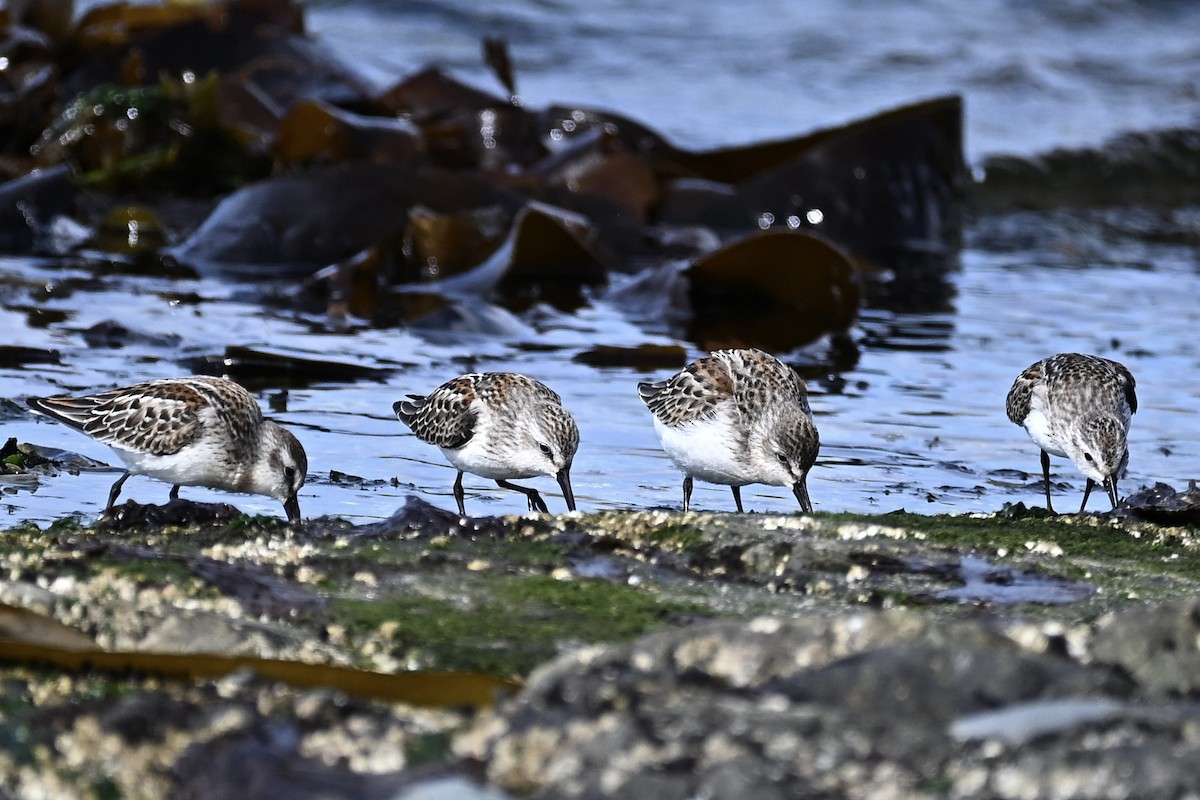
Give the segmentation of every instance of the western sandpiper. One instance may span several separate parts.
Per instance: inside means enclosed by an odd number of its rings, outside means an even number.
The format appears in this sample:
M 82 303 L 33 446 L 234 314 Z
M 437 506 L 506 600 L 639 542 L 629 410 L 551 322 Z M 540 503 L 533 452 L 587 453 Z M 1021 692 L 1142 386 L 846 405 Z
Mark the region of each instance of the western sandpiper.
M 269 496 L 282 501 L 290 523 L 301 519 L 297 494 L 306 480 L 307 460 L 303 447 L 291 432 L 264 417 L 255 398 L 238 384 L 216 377 L 190 377 L 151 381 L 85 396 L 30 397 L 27 404 L 34 410 L 54 418 L 113 448 L 127 468 L 110 489 L 106 510 L 111 508 L 130 474 L 144 475 L 173 484 L 169 497 L 176 500 L 181 485 L 193 485 Z
M 410 395 L 392 405 L 397 416 L 421 441 L 438 446 L 458 472 L 453 491 L 460 514 L 466 515 L 462 482 L 464 471 L 496 481 L 499 486 L 526 494 L 530 511 L 549 511 L 537 490 L 509 483 L 510 479 L 552 474 L 562 489 L 569 510 L 576 510 L 569 472 L 579 443 L 579 432 L 572 415 L 563 407 L 560 396 L 537 380 L 516 373 L 473 373 L 451 379 L 426 396 Z
M 1013 423 L 1023 426 L 1031 438 L 1041 449 L 1041 461 L 1048 510 L 1053 511 L 1050 493 L 1049 454 L 1069 458 L 1087 479 L 1080 512 L 1084 511 L 1093 486 L 1100 483 L 1107 492 L 1114 509 L 1118 506 L 1117 481 L 1125 472 L 1128 462 L 1127 436 L 1133 414 L 1137 408 L 1134 378 L 1123 364 L 1097 356 L 1065 352 L 1036 362 L 1018 376 L 1008 394 L 1006 404 L 1007 415 Z
M 666 453 L 683 473 L 684 511 L 689 510 L 694 478 L 731 486 L 738 512 L 743 511 L 739 487 L 753 483 L 791 487 L 804 512 L 813 511 L 805 480 L 819 452 L 819 437 L 808 402 L 806 386 L 794 370 L 771 355 L 756 349 L 721 350 L 694 362 L 664 382 L 638 384 L 639 395 L 653 414 L 654 424 Z

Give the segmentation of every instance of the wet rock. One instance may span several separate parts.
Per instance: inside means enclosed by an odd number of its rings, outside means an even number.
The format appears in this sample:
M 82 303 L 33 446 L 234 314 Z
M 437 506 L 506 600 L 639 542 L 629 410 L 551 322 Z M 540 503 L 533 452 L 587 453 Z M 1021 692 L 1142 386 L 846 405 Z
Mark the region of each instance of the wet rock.
M 19 582 L 0 582 L 0 637 L 0 641 L 33 643 L 51 648 L 75 651 L 92 649 L 95 645 L 90 638 L 48 616 L 58 601 L 53 594 Z
M 70 167 L 65 164 L 33 172 L 0 185 L 0 250 L 11 253 L 29 251 L 39 242 L 53 217 L 73 210 L 77 195 Z
M 129 744 L 140 744 L 164 736 L 171 727 L 191 727 L 197 725 L 203 716 L 202 710 L 194 703 L 182 702 L 165 693 L 151 692 L 125 698 L 99 715 L 100 727 L 116 735 Z
M 1158 482 L 1152 487 L 1143 487 L 1127 496 L 1122 502 L 1121 507 L 1126 508 L 1135 516 L 1165 525 L 1193 525 L 1200 524 L 1200 488 L 1195 480 L 1191 480 L 1186 491 L 1181 492 L 1162 482 Z
M 395 773 L 363 774 L 338 764 L 327 764 L 318 759 L 300 757 L 298 732 L 286 726 L 267 723 L 252 726 L 209 742 L 195 745 L 186 752 L 172 770 L 177 789 L 172 795 L 180 800 L 263 800 L 286 797 L 301 800 L 329 800 L 333 798 L 359 798 L 363 800 L 389 800 L 406 782 L 405 776 Z
M 325 607 L 327 599 L 305 587 L 281 578 L 264 568 L 254 565 L 235 565 L 212 559 L 193 558 L 184 561 L 185 566 L 194 574 L 226 595 L 235 598 L 252 615 L 279 618 L 301 617 L 319 611 Z
M 409 536 L 416 534 L 427 537 L 443 535 L 461 530 L 465 519 L 456 513 L 437 507 L 415 495 L 409 495 L 402 506 L 383 522 L 358 527 L 355 536 L 378 537 Z
M 393 245 L 392 251 L 399 251 L 409 209 L 418 203 L 439 212 L 447 213 L 479 206 L 518 207 L 518 199 L 489 185 L 478 175 L 396 165 L 353 163 L 278 177 L 251 185 L 226 197 L 191 236 L 167 252 L 171 257 L 205 275 L 260 277 L 307 277 L 321 267 L 346 259 L 372 245 Z
M 59 363 L 60 357 L 59 351 L 51 349 L 6 345 L 0 345 L 0 367 L 8 368 L 19 367 L 26 364 L 49 363 L 54 364 Z
M 278 618 L 298 617 L 323 609 L 326 600 L 305 587 L 279 577 L 264 566 L 235 564 L 200 556 L 172 556 L 158 553 L 145 548 L 132 548 L 111 544 L 103 548 L 105 555 L 120 561 L 139 559 L 147 561 L 157 559 L 181 564 L 194 575 L 226 596 L 236 599 L 250 615 Z
M 1103 619 L 1098 625 L 1093 644 L 1092 655 L 1096 661 L 1124 670 L 1150 693 L 1174 696 L 1200 696 L 1200 601 L 1184 600 L 1155 608 L 1132 609 Z
M 329 691 L 289 693 L 244 671 L 218 682 L 193 686 L 163 685 L 132 678 L 119 693 L 97 692 L 95 680 L 86 676 L 64 677 L 42 684 L 34 677 L 32 689 L 40 693 L 39 703 L 27 703 L 5 722 L 33 732 L 42 748 L 41 731 L 54 730 L 52 748 L 70 762 L 74 779 L 55 774 L 45 763 L 32 764 L 31 747 L 0 751 L 0 794 L 13 787 L 13 796 L 85 797 L 94 795 L 97 787 L 127 798 L 196 797 L 262 798 L 291 797 L 349 800 L 360 798 L 394 798 L 402 791 L 415 793 L 422 785 L 455 784 L 473 787 L 472 776 L 463 770 L 441 769 L 438 773 L 402 771 L 407 761 L 406 748 L 426 737 L 435 739 L 459 719 L 453 714 L 412 712 L 406 722 L 397 720 L 390 705 L 360 702 Z M 481 792 L 478 797 L 493 799 L 498 795 Z
M 27 445 L 24 449 L 18 443 L 16 437 L 10 437 L 0 449 L 0 461 L 7 467 L 24 470 L 50 463 L 50 459 L 44 458 L 29 450 Z
M 180 613 L 165 617 L 152 625 L 134 645 L 137 650 L 159 653 L 214 653 L 266 657 L 292 649 L 301 644 L 296 632 L 276 625 L 248 620 L 230 619 L 222 614 L 194 611 Z M 247 606 L 247 613 L 262 613 L 262 610 Z
M 180 526 L 217 526 L 226 525 L 241 516 L 241 512 L 231 505 L 223 503 L 204 503 L 178 498 L 163 505 L 143 504 L 131 500 L 103 511 L 98 524 L 98 529 L 110 532 L 141 528 L 158 528 L 169 525 Z
M 686 364 L 687 351 L 680 345 L 643 344 L 635 347 L 624 347 L 609 345 L 597 345 L 574 356 L 573 361 L 596 367 L 629 367 L 644 370 L 677 369 Z
M 797 795 L 875 797 L 922 796 L 923 787 L 957 780 L 955 796 L 984 798 L 1030 758 L 1041 761 L 1042 770 L 1022 777 L 1023 790 L 1006 796 L 1051 796 L 1065 775 L 1073 773 L 1069 754 L 1095 753 L 1095 746 L 1079 745 L 1080 728 L 1104 728 L 1111 720 L 1106 715 L 1076 716 L 1049 736 L 1059 760 L 1047 758 L 1045 736 L 1026 751 L 1020 744 L 988 748 L 963 743 L 949 732 L 966 715 L 1046 700 L 1095 700 L 1111 710 L 1134 693 L 1134 686 L 1118 672 L 1024 651 L 977 623 L 963 622 L 941 629 L 902 612 L 793 622 L 761 619 L 747 626 L 717 623 L 650 635 L 624 646 L 588 649 L 560 659 L 535 673 L 524 691 L 456 740 L 458 753 L 485 761 L 490 779 L 508 790 L 538 797 L 717 797 L 734 788 L 746 796 L 789 797 Z M 1173 748 L 1170 731 L 1159 737 L 1159 751 L 1139 754 L 1135 776 L 1121 782 L 1137 794 L 1135 780 Z M 1182 760 L 1172 758 L 1171 778 L 1197 787 L 1200 779 L 1182 770 Z M 1184 714 L 1166 726 L 1177 734 L 1190 724 Z M 1122 751 L 1121 735 L 1111 746 L 1098 745 L 1111 756 Z M 961 776 L 974 773 L 979 783 L 973 789 Z M 1200 746 L 1200 737 L 1188 734 L 1189 748 Z
M 261 385 L 274 388 L 282 386 L 296 387 L 324 381 L 341 382 L 364 379 L 382 380 L 391 370 L 370 367 L 363 365 L 309 358 L 282 353 L 275 353 L 242 346 L 231 345 L 226 347 L 223 355 L 192 358 L 182 362 L 188 369 L 196 373 L 234 378 L 240 383 L 251 388 Z
M 462 777 L 434 777 L 417 781 L 413 785 L 400 791 L 390 800 L 504 800 L 510 796 L 484 785 L 480 782 Z
M 142 344 L 155 347 L 174 348 L 183 340 L 179 334 L 151 332 L 131 329 L 119 321 L 113 320 L 104 320 L 82 331 L 81 335 L 90 348 L 120 348 L 133 344 Z
M 11 465 L 24 469 L 50 468 L 72 472 L 87 470 L 107 470 L 111 468 L 105 463 L 72 451 L 29 443 L 21 443 L 11 446 L 7 442 L 5 446 L 6 455 L 4 460 Z M 9 460 L 11 455 L 20 455 L 19 461 L 15 459 Z

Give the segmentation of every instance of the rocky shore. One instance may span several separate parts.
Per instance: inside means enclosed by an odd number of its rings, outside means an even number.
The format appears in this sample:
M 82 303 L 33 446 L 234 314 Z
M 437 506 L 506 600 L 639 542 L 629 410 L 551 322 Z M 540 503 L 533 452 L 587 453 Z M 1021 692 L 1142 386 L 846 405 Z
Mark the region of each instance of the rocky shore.
M 44 530 L 30 524 L 0 533 L 1 576 L 0 797 L 234 798 L 772 797 L 959 798 L 1191 797 L 1199 793 L 1200 559 L 1195 531 L 1116 515 L 1045 517 L 1018 507 L 990 516 L 684 514 L 662 511 L 466 519 L 413 498 L 386 523 L 358 526 L 323 518 L 297 528 L 185 502 L 153 510 L 130 504 L 94 526 L 67 519 Z

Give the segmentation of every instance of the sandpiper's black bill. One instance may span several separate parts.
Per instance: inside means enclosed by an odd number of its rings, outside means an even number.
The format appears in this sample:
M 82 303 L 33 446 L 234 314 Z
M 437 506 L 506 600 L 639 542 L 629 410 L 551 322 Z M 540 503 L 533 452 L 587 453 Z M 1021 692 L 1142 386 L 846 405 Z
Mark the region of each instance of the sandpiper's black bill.
M 563 492 L 566 503 L 569 511 L 575 511 L 576 507 L 572 487 L 570 482 L 569 469 L 565 468 L 556 474 L 556 478 Z
M 1103 485 L 1107 492 L 1114 510 L 1119 506 L 1119 500 L 1117 491 L 1117 480 L 1115 475 L 1110 475 L 1104 480 Z
M 801 507 L 801 510 L 805 513 L 812 513 L 813 509 L 809 496 L 805 480 L 802 479 L 794 484 L 793 488 L 793 492 Z
M 283 504 L 288 520 L 289 524 L 296 524 L 301 521 L 301 517 L 298 499 L 298 495 L 291 495 Z

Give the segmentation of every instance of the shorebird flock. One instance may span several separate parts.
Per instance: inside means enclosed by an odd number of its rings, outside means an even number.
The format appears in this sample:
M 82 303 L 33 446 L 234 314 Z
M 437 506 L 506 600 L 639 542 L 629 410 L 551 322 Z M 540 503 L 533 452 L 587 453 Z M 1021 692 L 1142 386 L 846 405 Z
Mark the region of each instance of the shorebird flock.
M 212 376 L 150 381 L 89 395 L 28 398 L 28 406 L 111 447 L 127 467 L 111 488 L 105 510 L 112 507 L 131 473 L 171 483 L 170 499 L 176 500 L 181 486 L 199 486 L 269 496 L 282 502 L 290 523 L 301 521 L 298 494 L 305 481 L 308 463 L 301 443 L 291 432 L 263 416 L 257 400 L 239 384 Z M 819 454 L 820 440 L 804 382 L 792 368 L 760 349 L 728 349 L 697 360 L 663 381 L 639 383 L 637 391 L 650 413 L 664 452 L 682 473 L 683 511 L 689 511 L 694 480 L 730 486 L 737 511 L 743 511 L 741 487 L 752 484 L 790 487 L 804 513 L 813 511 L 806 479 Z M 435 446 L 458 471 L 453 490 L 459 513 L 466 516 L 463 477 L 468 472 L 526 496 L 530 512 L 549 512 L 538 490 L 511 481 L 542 476 L 555 477 L 569 511 L 577 509 L 569 473 L 580 442 L 579 429 L 557 393 L 532 377 L 504 371 L 456 376 L 426 395 L 412 394 L 392 405 L 395 415 L 422 442 Z M 1129 461 L 1127 437 L 1137 403 L 1134 378 L 1123 364 L 1096 356 L 1064 352 L 1038 361 L 1019 374 L 1007 396 L 1008 419 L 1024 428 L 1039 448 L 1047 509 L 1051 510 L 1050 455 L 1068 458 L 1086 479 L 1081 514 L 1095 485 L 1103 487 L 1114 509 L 1119 505 L 1118 485 Z

